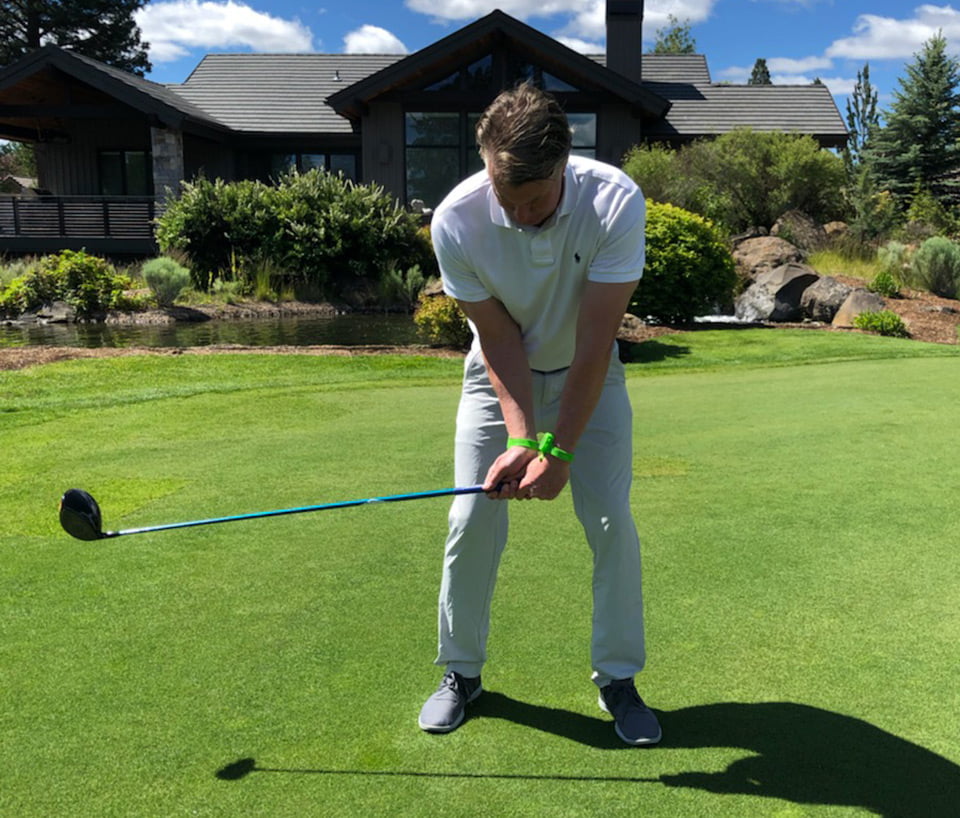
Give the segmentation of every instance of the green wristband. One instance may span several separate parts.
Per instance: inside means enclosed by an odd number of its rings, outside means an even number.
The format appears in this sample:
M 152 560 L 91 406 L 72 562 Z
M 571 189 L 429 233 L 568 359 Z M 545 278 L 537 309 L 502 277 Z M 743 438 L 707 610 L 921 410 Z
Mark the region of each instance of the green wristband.
M 518 446 L 539 451 L 540 449 L 540 445 L 537 440 L 521 438 L 507 438 L 507 448 L 510 448 L 514 446 Z
M 539 449 L 541 460 L 546 455 L 552 456 L 569 463 L 573 461 L 574 453 L 562 449 L 555 445 L 555 436 L 551 433 L 543 433 L 538 436 L 539 442 L 538 451 Z

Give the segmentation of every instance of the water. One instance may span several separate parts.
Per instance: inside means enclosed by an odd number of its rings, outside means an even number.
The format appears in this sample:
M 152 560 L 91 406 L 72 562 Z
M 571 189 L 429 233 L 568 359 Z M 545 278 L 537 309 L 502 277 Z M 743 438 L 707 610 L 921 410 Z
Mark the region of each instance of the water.
M 0 348 L 39 345 L 94 348 L 105 347 L 185 347 L 229 344 L 249 346 L 368 345 L 404 345 L 422 343 L 411 316 L 391 314 L 352 314 L 325 317 L 295 316 L 249 320 L 212 320 L 201 322 L 182 322 L 158 326 L 90 324 L 0 325 Z

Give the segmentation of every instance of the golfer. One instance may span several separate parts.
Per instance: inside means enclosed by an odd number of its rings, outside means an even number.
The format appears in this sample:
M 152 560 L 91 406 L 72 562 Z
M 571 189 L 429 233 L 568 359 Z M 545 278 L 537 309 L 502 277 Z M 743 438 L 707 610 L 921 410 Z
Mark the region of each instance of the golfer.
M 459 183 L 437 208 L 431 227 L 445 292 L 456 299 L 471 324 L 475 340 L 466 359 L 454 444 L 457 485 L 483 484 L 486 493 L 456 497 L 450 510 L 439 603 L 439 651 L 436 663 L 446 670 L 440 686 L 420 710 L 419 726 L 427 732 L 449 732 L 461 725 L 467 704 L 480 695 L 492 596 L 507 532 L 509 499 L 554 500 L 570 482 L 574 508 L 593 553 L 592 679 L 599 689 L 599 706 L 613 716 L 617 735 L 631 745 L 657 744 L 661 736 L 659 723 L 635 690 L 634 677 L 645 661 L 639 542 L 630 506 L 632 467 L 632 415 L 616 344 L 617 330 L 644 267 L 645 203 L 640 189 L 619 169 L 571 154 L 571 129 L 558 101 L 528 83 L 500 94 L 482 115 L 475 131 L 485 170 Z

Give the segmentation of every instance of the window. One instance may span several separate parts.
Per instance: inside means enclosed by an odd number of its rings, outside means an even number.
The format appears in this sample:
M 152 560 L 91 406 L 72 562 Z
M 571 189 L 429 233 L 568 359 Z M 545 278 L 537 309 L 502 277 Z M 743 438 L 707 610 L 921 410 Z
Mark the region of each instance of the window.
M 436 207 L 451 188 L 461 179 L 483 167 L 477 152 L 474 130 L 479 114 L 468 114 L 453 112 L 412 112 L 405 115 L 406 194 L 408 202 L 419 198 L 430 208 Z
M 304 173 L 314 169 L 325 170 L 334 174 L 342 173 L 344 177 L 353 181 L 358 181 L 358 156 L 353 153 L 316 153 L 310 152 L 298 153 L 290 152 L 271 154 L 270 159 L 270 177 L 275 179 L 283 174 L 294 170 Z
M 152 196 L 152 178 L 151 153 L 144 151 L 116 151 L 101 151 L 98 155 L 98 162 L 100 194 L 106 196 Z
M 596 149 L 597 115 L 593 113 L 569 113 L 568 118 L 572 132 L 572 153 L 577 155 L 596 158 Z

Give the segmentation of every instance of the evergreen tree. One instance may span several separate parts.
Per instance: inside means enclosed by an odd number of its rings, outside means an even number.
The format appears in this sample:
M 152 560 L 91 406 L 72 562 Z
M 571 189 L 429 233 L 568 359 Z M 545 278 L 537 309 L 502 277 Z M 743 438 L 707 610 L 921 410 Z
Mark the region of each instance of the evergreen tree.
M 772 85 L 771 79 L 765 58 L 758 58 L 755 63 L 749 80 L 747 85 Z
M 148 44 L 141 41 L 141 33 L 132 15 L 145 4 L 146 0 L 23 0 L 0 0 L 0 67 L 8 65 L 25 54 L 46 44 L 51 43 L 141 76 L 152 68 L 146 51 Z
M 656 31 L 655 42 L 651 54 L 691 54 L 696 53 L 696 43 L 691 33 L 689 20 L 681 22 L 676 16 L 668 15 L 668 25 Z
M 868 141 L 879 125 L 879 116 L 877 111 L 878 93 L 870 82 L 869 63 L 865 63 L 862 71 L 858 71 L 857 80 L 853 92 L 846 102 L 846 122 L 849 134 L 847 143 L 843 150 L 844 161 L 849 174 L 861 164 Z
M 925 43 L 912 62 L 906 66 L 906 76 L 899 79 L 900 89 L 894 92 L 894 102 L 889 112 L 885 113 L 885 125 L 875 132 L 864 152 L 879 185 L 893 194 L 904 207 L 916 193 L 927 191 L 945 206 L 960 202 L 960 90 L 960 62 L 947 54 L 947 42 L 941 31 Z

